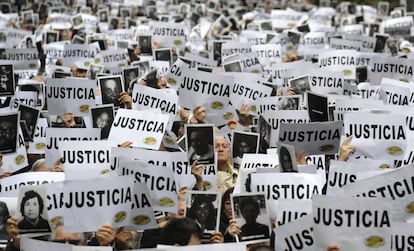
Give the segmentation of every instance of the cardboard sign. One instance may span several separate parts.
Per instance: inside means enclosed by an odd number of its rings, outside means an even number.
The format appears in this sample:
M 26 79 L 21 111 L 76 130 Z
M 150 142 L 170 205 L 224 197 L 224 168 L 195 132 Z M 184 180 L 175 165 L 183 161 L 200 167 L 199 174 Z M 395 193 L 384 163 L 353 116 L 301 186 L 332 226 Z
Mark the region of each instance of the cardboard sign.
M 391 114 L 390 112 L 361 111 L 357 112 L 349 112 L 344 114 L 344 131 L 346 136 L 353 135 L 352 144 L 358 152 L 370 158 L 387 160 L 388 159 L 402 159 L 407 145 L 407 129 L 405 116 L 401 114 Z
M 260 61 L 263 66 L 271 66 L 274 64 L 281 62 L 282 54 L 282 50 L 280 45 L 272 44 L 264 44 L 262 45 L 256 45 L 252 46 L 252 51 L 253 51 L 257 53 Z
M 289 224 L 309 215 L 312 215 L 312 200 L 304 199 L 297 199 L 293 200 L 289 199 L 279 199 L 277 202 L 277 206 L 275 211 L 276 215 L 277 223 L 277 228 L 283 225 Z
M 163 22 L 154 22 L 152 26 L 152 31 L 153 41 L 159 43 L 161 47 L 170 48 L 174 47 L 179 48 L 184 48 L 185 44 L 186 34 L 186 27 L 182 24 L 174 23 L 174 24 Z
M 410 59 L 406 59 L 384 56 L 376 56 L 371 59 L 369 63 L 368 70 L 368 74 L 371 83 L 376 84 L 380 83 L 382 78 L 389 78 L 398 80 L 406 82 L 414 80 L 413 70 L 414 60 Z
M 163 114 L 159 114 L 149 111 L 140 111 L 123 109 L 119 109 L 112 125 L 108 139 L 113 144 L 117 145 L 127 141 L 133 141 L 132 146 L 158 150 L 168 123 L 169 115 Z
M 135 229 L 145 230 L 146 229 L 152 229 L 157 227 L 157 223 L 154 216 L 154 212 L 152 206 L 150 194 L 146 184 L 144 183 L 134 183 L 134 193 L 132 203 L 132 209 L 130 215 L 129 221 L 129 225 Z
M 5 58 L 9 63 L 13 63 L 14 67 L 15 70 L 34 69 L 38 68 L 38 53 L 37 49 L 5 49 Z
M 411 34 L 411 30 L 413 26 L 413 17 L 411 16 L 405 16 L 407 17 L 402 17 L 385 20 L 381 23 L 381 29 L 383 32 L 395 37 L 403 37 L 410 36 Z
M 49 200 L 48 209 L 51 213 L 55 210 L 62 210 L 63 215 L 60 215 L 64 221 L 65 231 L 78 233 L 81 232 L 95 231 L 105 224 L 110 223 L 115 227 L 120 227 L 130 224 L 126 221 L 130 218 L 134 190 L 132 177 L 111 177 L 110 180 L 106 179 L 82 180 L 65 182 L 62 191 L 48 191 Z
M 109 50 L 101 51 L 99 55 L 100 60 L 99 61 L 95 60 L 96 65 L 97 64 L 103 64 L 106 68 L 123 67 L 127 66 L 128 64 L 126 57 L 126 53 L 124 49 L 111 49 L 113 50 Z
M 302 13 L 294 11 L 295 10 L 272 10 L 271 13 L 272 25 L 273 27 L 282 28 L 293 28 L 303 17 Z
M 342 72 L 342 76 L 346 79 L 355 79 L 356 70 L 356 66 L 368 64 L 365 60 L 357 57 L 357 52 L 350 50 L 339 50 L 337 51 L 332 51 L 321 53 L 319 56 L 318 64 L 320 68 L 321 68 L 337 72 Z
M 180 91 L 179 105 L 187 108 L 191 109 L 198 105 L 204 104 L 206 99 L 214 97 L 230 97 L 230 89 L 233 83 L 233 77 L 204 72 L 193 70 L 190 70 L 183 72 L 183 77 L 180 83 L 179 93 Z
M 297 154 L 304 151 L 305 155 L 328 154 L 332 154 L 337 153 L 339 149 L 340 139 L 342 132 L 342 122 L 312 122 L 314 123 L 300 124 L 294 124 L 282 123 L 280 128 L 279 137 L 279 143 L 283 143 L 293 145 Z
M 46 90 L 46 94 L 48 106 L 48 110 L 49 114 L 54 115 L 62 115 L 68 112 L 72 112 L 74 116 L 89 116 L 89 108 L 95 106 L 95 92 L 96 84 L 94 80 L 80 79 L 56 79 L 52 78 L 47 81 Z
M 122 176 L 133 176 L 136 182 L 141 182 L 146 184 L 151 197 L 151 204 L 154 210 L 177 213 L 178 200 L 177 195 L 177 188 L 174 176 L 174 172 L 169 168 L 165 167 L 152 167 L 144 162 L 140 161 L 123 160 L 121 157 L 118 169 L 118 174 Z
M 156 89 L 142 85 L 134 85 L 132 96 L 132 108 L 136 110 L 161 110 L 162 113 L 167 114 L 175 115 L 178 111 L 177 107 L 178 103 L 178 96 L 175 90 L 172 91 L 167 89 Z
M 331 247 L 336 246 L 342 249 L 362 251 L 374 247 L 378 250 L 389 250 L 391 224 L 392 218 L 392 206 L 388 200 L 380 199 L 373 199 L 330 196 L 320 196 L 316 195 L 313 199 L 313 208 L 314 232 L 315 246 L 320 250 L 327 250 Z M 343 233 L 338 236 L 338 232 Z M 348 238 L 352 235 L 352 239 Z
M 234 82 L 230 94 L 230 101 L 235 109 L 239 109 L 243 104 L 251 106 L 254 106 L 256 102 L 262 98 L 270 96 L 272 92 L 272 88 L 262 84 L 265 79 L 261 77 L 261 76 L 257 74 L 245 73 L 233 73 L 234 78 Z

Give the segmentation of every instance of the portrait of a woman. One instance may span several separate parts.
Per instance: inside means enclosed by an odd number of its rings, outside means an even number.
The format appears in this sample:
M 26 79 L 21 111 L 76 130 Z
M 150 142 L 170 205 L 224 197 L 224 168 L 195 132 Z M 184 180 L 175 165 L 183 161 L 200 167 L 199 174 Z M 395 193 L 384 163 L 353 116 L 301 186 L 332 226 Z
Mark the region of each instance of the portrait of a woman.
M 20 205 L 20 211 L 23 217 L 23 219 L 18 223 L 18 227 L 22 233 L 33 232 L 50 232 L 50 227 L 48 221 L 43 218 L 42 214 L 44 207 L 44 202 L 41 196 L 37 192 L 30 190 L 25 192 Z

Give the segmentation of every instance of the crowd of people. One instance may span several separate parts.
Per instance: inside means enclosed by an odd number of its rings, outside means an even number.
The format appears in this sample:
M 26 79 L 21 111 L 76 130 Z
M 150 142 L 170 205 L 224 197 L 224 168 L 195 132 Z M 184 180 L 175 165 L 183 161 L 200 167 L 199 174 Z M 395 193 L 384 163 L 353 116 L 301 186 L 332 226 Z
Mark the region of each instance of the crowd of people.
M 34 137 L 35 127 L 29 118 L 20 117 L 18 125 L 13 123 L 13 102 L 25 102 L 24 98 L 19 99 L 18 92 L 36 89 L 30 85 L 47 85 L 48 78 L 71 77 L 96 80 L 97 109 L 93 108 L 91 113 L 96 120 L 75 115 L 70 111 L 57 116 L 47 114 L 48 106 L 44 90 L 35 92 L 40 103 L 28 105 L 41 111 L 40 117 L 48 119 L 48 127 L 75 128 L 100 128 L 102 140 L 108 139 L 115 114 L 106 105 L 111 104 L 120 109 L 133 109 L 132 91 L 135 85 L 144 85 L 158 90 L 173 89 L 173 85 L 162 75 L 170 72 L 160 68 L 147 69 L 140 63 L 153 60 L 152 54 L 148 54 L 148 46 L 157 49 L 163 48 L 163 43 L 154 39 L 148 44 L 152 21 L 186 25 L 187 39 L 183 48 L 171 48 L 171 59 L 167 58 L 170 68 L 177 60 L 190 62 L 191 71 L 207 71 L 228 76 L 233 72 L 225 72 L 223 64 L 233 57 L 244 57 L 242 53 L 224 57 L 216 42 L 221 46 L 231 42 L 239 42 L 241 46 L 263 44 L 281 44 L 280 62 L 265 63 L 261 60 L 259 75 L 270 80 L 262 84 L 273 88 L 272 96 L 283 96 L 275 106 L 277 110 L 306 110 L 305 92 L 314 91 L 309 83 L 296 82 L 291 85 L 282 82 L 271 83 L 272 66 L 304 61 L 317 62 L 317 56 L 307 57 L 310 53 L 299 49 L 305 45 L 304 36 L 309 32 L 323 32 L 325 37 L 346 38 L 345 28 L 359 25 L 365 29 L 359 36 L 375 40 L 374 34 L 370 34 L 370 27 L 385 20 L 408 15 L 409 6 L 402 7 L 385 5 L 390 9 L 377 11 L 374 7 L 347 2 L 340 4 L 335 1 L 320 1 L 320 6 L 305 2 L 272 0 L 258 1 L 241 0 L 225 1 L 218 0 L 168 1 L 110 1 L 102 0 L 70 1 L 15 0 L 0 2 L 0 34 L 7 36 L 0 44 L 0 50 L 15 50 L 38 49 L 38 67 L 36 71 L 14 66 L 14 82 L 7 69 L 0 71 L 0 179 L 6 179 L 23 173 L 38 172 L 65 172 L 61 157 L 52 165 L 47 165 L 45 153 L 37 154 L 25 152 L 28 165 L 13 172 L 8 171 L 15 158 L 7 158 L 19 151 L 19 132 L 30 132 L 24 143 L 26 151 Z M 239 107 L 234 107 L 229 103 L 223 105 L 235 110 L 235 117 L 231 117 L 224 122 L 216 124 L 210 115 L 214 112 L 205 103 L 192 107 L 180 107 L 175 115 L 174 124 L 167 134 L 176 142 L 186 138 L 188 146 L 173 148 L 161 144 L 158 151 L 187 151 L 195 187 L 180 187 L 177 194 L 179 203 L 177 214 L 169 213 L 157 218 L 158 228 L 146 230 L 123 228 L 115 228 L 110 224 L 104 224 L 93 233 L 66 233 L 63 222 L 51 224 L 43 218 L 46 202 L 35 190 L 29 190 L 25 192 L 20 205 L 14 205 L 16 214 L 10 213 L 6 203 L 0 201 L 0 243 L 6 251 L 20 251 L 20 242 L 26 229 L 41 229 L 48 234 L 35 239 L 77 245 L 102 246 L 113 246 L 114 250 L 154 248 L 158 245 L 184 246 L 211 243 L 229 243 L 244 242 L 253 243 L 248 250 L 275 250 L 275 233 L 272 229 L 277 228 L 277 219 L 269 218 L 264 222 L 258 220 L 266 212 L 265 201 L 259 196 L 248 196 L 232 202 L 235 186 L 241 187 L 248 192 L 252 190 L 249 184 L 251 176 L 237 184 L 244 154 L 277 154 L 269 136 L 276 130 L 263 128 L 256 122 L 264 119 L 258 115 L 256 103 L 243 103 Z M 69 66 L 62 59 L 50 58 L 45 51 L 46 45 L 60 44 L 95 44 L 103 51 L 123 49 L 127 65 L 119 67 L 119 71 L 132 66 L 139 67 L 137 71 L 129 69 L 126 74 L 112 78 L 111 67 L 91 65 L 85 66 L 81 58 Z M 375 52 L 394 58 L 413 60 L 413 21 L 411 20 L 411 34 L 406 37 L 389 35 L 388 39 L 396 42 Z M 292 162 L 301 167 L 314 164 L 304 153 L 297 152 L 293 157 L 283 146 L 276 166 L 284 173 L 300 173 L 302 169 L 293 168 Z M 273 10 L 288 10 L 303 15 L 301 19 L 285 27 L 278 26 L 277 20 L 271 23 Z M 340 161 L 348 161 L 356 151 L 350 136 L 345 137 L 334 158 Z M 215 165 L 217 172 L 216 196 L 207 193 L 208 187 L 204 174 L 207 165 Z M 127 40 L 127 48 L 123 48 L 112 35 L 118 30 L 126 31 L 133 39 Z M 307 25 L 309 30 L 302 32 L 301 40 L 288 40 L 287 31 L 298 32 L 299 28 Z M 324 23 L 312 24 L 312 15 L 316 16 L 319 10 L 326 13 Z M 346 80 L 350 89 L 357 90 L 360 80 L 356 78 Z M 117 142 L 119 147 L 133 148 L 134 137 L 129 141 Z M 232 139 L 225 130 L 250 134 Z M 268 36 L 246 39 L 245 31 L 251 31 L 257 36 L 261 33 Z M 11 36 L 17 30 L 23 31 L 24 36 L 18 41 Z M 4 57 L 0 65 L 19 64 Z M 330 251 L 340 250 L 339 246 L 331 246 L 324 249 Z M 91 28 L 87 20 L 96 19 L 95 26 Z M 327 40 L 320 49 L 330 49 Z M 394 45 L 399 52 L 390 56 Z M 203 59 L 213 64 L 203 66 Z M 411 71 L 411 79 L 406 81 L 413 83 L 414 79 Z M 230 71 L 243 71 L 236 67 Z M 358 91 L 350 91 L 354 95 L 358 96 Z M 300 72 L 292 78 L 303 76 Z M 237 214 L 241 220 L 237 220 L 233 213 Z M 360 82 L 369 83 L 369 78 Z M 56 21 L 60 15 L 62 21 Z

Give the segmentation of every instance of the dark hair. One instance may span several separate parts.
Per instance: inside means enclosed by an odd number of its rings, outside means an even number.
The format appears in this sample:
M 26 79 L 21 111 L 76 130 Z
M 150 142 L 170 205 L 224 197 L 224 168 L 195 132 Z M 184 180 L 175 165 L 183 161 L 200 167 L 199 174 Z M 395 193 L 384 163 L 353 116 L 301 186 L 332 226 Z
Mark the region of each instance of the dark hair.
M 43 211 L 44 205 L 42 197 L 36 192 L 33 190 L 29 190 L 31 191 L 26 191 L 20 205 L 20 211 L 23 216 L 25 216 L 24 209 L 25 202 L 29 200 L 29 199 L 36 198 L 38 199 L 39 207 L 39 216 Z
M 186 246 L 190 240 L 192 235 L 195 235 L 201 239 L 202 235 L 202 230 L 195 220 L 185 217 L 187 218 L 176 219 L 178 218 L 171 219 L 161 231 L 160 239 L 159 244 L 169 245 L 173 245 L 177 244 L 181 246 Z
M 4 210 L 4 214 L 2 215 L 0 215 L 0 218 L 2 218 L 3 223 L 7 223 L 6 222 L 10 215 L 7 204 L 3 201 L 0 201 L 0 208 L 3 208 Z
M 215 209 L 212 202 L 213 198 L 209 195 L 202 194 L 198 194 L 195 198 L 193 203 L 186 216 L 195 220 L 198 220 L 196 215 L 201 205 L 205 203 L 207 205 L 207 209 L 209 213 L 205 222 L 201 222 L 199 223 L 210 225 L 215 225 L 216 220 L 215 215 Z M 205 226 L 200 226 L 203 228 L 207 227 L 204 225 Z M 206 229 L 210 230 L 210 227 Z
M 247 197 L 243 199 L 241 199 L 239 207 L 241 212 L 243 212 L 246 207 L 250 205 L 255 207 L 253 208 L 258 212 L 260 212 L 260 206 L 258 202 L 252 197 Z

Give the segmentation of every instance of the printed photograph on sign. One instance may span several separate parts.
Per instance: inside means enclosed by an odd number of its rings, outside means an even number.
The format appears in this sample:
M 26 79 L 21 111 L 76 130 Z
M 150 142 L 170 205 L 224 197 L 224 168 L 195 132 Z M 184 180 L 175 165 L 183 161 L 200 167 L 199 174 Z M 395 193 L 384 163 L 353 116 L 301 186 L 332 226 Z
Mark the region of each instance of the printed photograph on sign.
M 98 73 L 103 73 L 105 68 L 103 65 L 94 64 L 90 64 L 90 65 L 87 72 L 87 77 L 90 79 L 96 79 Z
M 301 97 L 302 96 L 296 95 L 294 96 L 280 96 L 277 104 L 278 110 L 298 110 L 300 109 Z
M 28 138 L 25 138 L 25 141 L 33 141 L 34 133 L 40 113 L 40 110 L 33 108 L 33 107 L 20 104 L 18 109 L 20 113 L 20 121 L 22 122 L 26 125 L 28 134 Z
M 100 23 L 101 22 L 108 22 L 108 9 L 102 9 L 98 11 L 98 15 Z
M 261 153 L 266 153 L 268 148 L 270 147 L 271 131 L 272 129 L 270 124 L 265 120 L 263 116 L 260 116 L 258 120 L 257 128 L 259 128 L 259 132 L 260 136 L 259 141 L 259 148 L 258 152 Z
M 24 39 L 24 46 L 21 46 L 28 49 L 30 49 L 37 47 L 35 45 L 35 37 L 33 36 L 26 36 Z
M 154 52 L 154 56 L 155 60 L 160 61 L 167 61 L 171 63 L 172 59 L 172 53 L 171 49 L 167 49 L 163 48 L 165 49 L 155 49 Z
M 238 169 L 240 167 L 243 157 L 244 153 L 256 153 L 258 152 L 259 142 L 259 135 L 258 133 L 254 133 L 238 131 L 233 131 L 232 140 L 232 153 L 233 163 L 234 167 Z
M 306 93 L 307 97 L 307 104 L 309 116 L 311 122 L 318 122 L 329 121 L 328 102 L 328 97 L 314 93 L 308 92 Z
M 145 55 L 151 55 L 152 53 L 152 36 L 150 35 L 142 35 L 138 36 L 138 44 L 140 48 L 142 54 Z
M 293 88 L 296 95 L 297 94 L 303 94 L 307 91 L 310 91 L 310 77 L 309 75 L 305 75 L 303 76 L 298 77 L 290 79 L 289 80 L 289 86 Z
M 99 77 L 98 80 L 99 88 L 101 92 L 102 104 L 114 104 L 115 107 L 119 107 L 121 105 L 119 100 L 119 96 L 123 89 L 122 79 L 120 75 L 116 75 L 118 76 Z
M 110 105 L 105 105 L 93 107 L 90 108 L 91 115 L 93 126 L 93 128 L 101 128 L 101 139 L 107 139 L 109 135 L 110 129 L 112 125 L 114 118 L 114 108 L 113 104 L 108 104 Z
M 194 219 L 200 226 L 203 231 L 208 232 L 219 231 L 220 218 L 221 200 L 221 194 L 216 192 L 211 192 L 197 191 L 188 190 L 186 196 L 186 201 L 185 216 Z
M 229 62 L 223 65 L 225 73 L 226 72 L 242 72 L 242 69 L 241 62 L 239 60 L 235 61 Z
M 214 137 L 213 125 L 203 124 L 185 124 L 186 143 L 185 144 L 189 162 L 192 163 L 197 160 L 198 164 L 214 164 L 215 160 Z
M 388 16 L 389 10 L 389 2 L 387 2 L 379 1 L 377 6 L 378 14 L 382 16 Z
M 44 43 L 47 44 L 57 42 L 59 41 L 59 33 L 56 31 L 47 31 L 45 35 L 44 36 Z
M 357 66 L 356 69 L 356 77 L 357 83 L 359 83 L 366 82 L 368 77 L 368 75 L 367 66 Z
M 132 92 L 133 83 L 138 81 L 139 75 L 139 67 L 137 66 L 133 67 L 124 68 L 122 69 L 124 82 L 124 90 L 128 90 L 128 92 Z
M 232 212 L 234 218 L 241 227 L 241 232 L 238 236 L 239 242 L 262 242 L 268 240 L 270 237 L 270 219 L 267 205 L 266 201 L 265 194 L 259 193 L 242 193 L 238 194 L 231 194 Z
M 385 34 L 376 34 L 373 36 L 377 39 L 376 40 L 374 48 L 374 52 L 378 53 L 382 53 L 385 49 L 387 40 L 389 37 L 389 35 Z
M 78 15 L 71 17 L 71 21 L 74 29 L 81 29 L 85 27 L 83 26 L 85 26 L 83 21 L 82 16 L 83 15 L 79 14 Z
M 19 191 L 19 195 L 17 201 L 17 209 L 16 216 L 18 224 L 17 225 L 20 231 L 20 234 L 37 233 L 47 233 L 52 232 L 48 222 L 47 207 L 46 186 L 22 186 Z
M 12 64 L 6 64 L 4 65 L 0 65 L 0 97 L 5 96 L 13 96 L 15 93 L 14 68 Z
M 1 114 L 0 117 L 0 153 L 3 154 L 12 153 L 16 152 L 17 142 L 17 138 L 18 136 L 17 131 L 19 118 L 19 114 L 17 113 L 11 113 L 7 114 Z
M 26 11 L 22 12 L 23 23 L 25 26 L 29 26 L 34 25 L 33 10 L 28 10 L 30 11 Z
M 297 167 L 295 149 L 293 146 L 285 144 L 278 144 L 278 155 L 280 166 L 281 173 L 282 172 L 298 172 L 298 168 Z
M 139 61 L 139 62 L 137 61 L 135 62 L 134 62 L 130 65 L 133 67 L 137 66 L 138 68 L 139 77 L 142 77 L 143 76 L 150 71 L 150 69 L 149 62 L 147 61 L 143 62 Z

